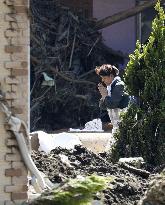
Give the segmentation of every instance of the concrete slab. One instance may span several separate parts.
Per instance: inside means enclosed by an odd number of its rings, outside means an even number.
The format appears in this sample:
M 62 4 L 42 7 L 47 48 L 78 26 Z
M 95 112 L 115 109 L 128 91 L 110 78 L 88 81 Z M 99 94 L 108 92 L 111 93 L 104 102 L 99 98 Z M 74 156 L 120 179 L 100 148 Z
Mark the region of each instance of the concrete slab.
M 89 149 L 95 153 L 103 152 L 108 151 L 114 142 L 115 141 L 111 132 L 68 132 L 68 134 L 71 134 L 75 136 L 80 140 L 83 145 L 84 146 Z M 37 151 L 40 145 L 39 142 L 38 137 L 38 133 L 34 134 L 30 134 L 31 136 L 31 144 L 32 150 L 36 150 Z M 55 133 L 58 134 L 60 133 Z M 66 131 L 65 133 L 67 133 Z
M 84 146 L 91 150 L 92 151 L 96 153 L 108 151 L 114 142 L 114 139 L 111 132 L 77 132 L 72 132 L 72 134 L 78 137 Z

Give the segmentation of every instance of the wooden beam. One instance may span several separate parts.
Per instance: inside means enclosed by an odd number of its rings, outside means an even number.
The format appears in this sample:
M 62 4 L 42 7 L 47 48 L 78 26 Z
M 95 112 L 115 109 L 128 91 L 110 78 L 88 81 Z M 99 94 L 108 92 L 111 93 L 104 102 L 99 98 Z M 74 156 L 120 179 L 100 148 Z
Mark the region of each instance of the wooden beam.
M 152 7 L 153 6 L 157 3 L 158 0 L 154 0 L 147 2 L 141 5 L 133 7 L 133 8 L 125 10 L 111 16 L 109 16 L 96 22 L 96 28 L 97 30 L 102 29 L 111 25 L 115 23 L 119 22 L 135 15 L 143 11 L 148 8 Z M 165 0 L 161 0 L 162 4 L 163 2 L 164 4 Z

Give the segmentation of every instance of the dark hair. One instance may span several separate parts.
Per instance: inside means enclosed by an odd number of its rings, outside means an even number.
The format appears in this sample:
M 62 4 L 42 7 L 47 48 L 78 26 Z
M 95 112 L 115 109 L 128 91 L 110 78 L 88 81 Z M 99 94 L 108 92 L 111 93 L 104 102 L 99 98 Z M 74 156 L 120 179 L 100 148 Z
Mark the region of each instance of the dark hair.
M 114 66 L 109 64 L 104 64 L 101 66 L 99 66 L 95 68 L 96 75 L 97 74 L 100 76 L 110 76 L 111 74 L 115 76 L 117 76 L 119 74 L 119 70 Z

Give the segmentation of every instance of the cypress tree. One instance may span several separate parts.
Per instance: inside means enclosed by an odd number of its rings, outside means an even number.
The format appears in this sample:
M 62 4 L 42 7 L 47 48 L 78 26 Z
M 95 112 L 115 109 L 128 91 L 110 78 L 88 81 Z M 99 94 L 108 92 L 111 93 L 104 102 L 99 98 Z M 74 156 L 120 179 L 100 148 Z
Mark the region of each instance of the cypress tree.
M 165 14 L 163 9 L 160 5 L 159 0 L 155 7 L 155 8 L 158 13 L 152 23 L 152 31 L 149 38 L 147 43 L 143 45 L 137 40 L 136 48 L 133 54 L 130 55 L 130 60 L 127 65 L 125 73 L 124 80 L 127 86 L 129 94 L 134 96 L 138 99 L 138 103 L 130 105 L 126 113 L 121 116 L 121 121 L 119 125 L 119 131 L 115 134 L 116 142 L 112 151 L 112 159 L 116 160 L 120 157 L 135 157 L 142 156 L 145 160 L 147 162 L 154 165 L 159 165 L 165 162 Z

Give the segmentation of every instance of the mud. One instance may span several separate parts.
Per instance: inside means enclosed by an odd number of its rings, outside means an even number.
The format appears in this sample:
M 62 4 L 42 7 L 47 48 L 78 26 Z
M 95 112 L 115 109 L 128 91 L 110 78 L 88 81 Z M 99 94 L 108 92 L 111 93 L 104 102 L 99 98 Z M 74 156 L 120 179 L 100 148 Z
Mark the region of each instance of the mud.
M 45 173 L 53 183 L 62 182 L 69 178 L 76 178 L 76 176 L 81 175 L 85 176 L 88 175 L 95 174 L 103 176 L 108 176 L 112 175 L 116 177 L 111 184 L 112 184 L 111 188 L 107 188 L 104 192 L 104 204 L 109 205 L 136 205 L 141 197 L 143 196 L 148 186 L 148 178 L 145 176 L 140 176 L 129 171 L 123 168 L 122 168 L 120 164 L 113 164 L 109 161 L 109 157 L 107 153 L 102 153 L 99 155 L 97 155 L 92 152 L 81 146 L 76 146 L 74 150 L 69 150 L 58 148 L 54 149 L 48 155 L 43 152 L 37 152 L 33 151 L 32 156 L 35 163 L 39 170 Z

